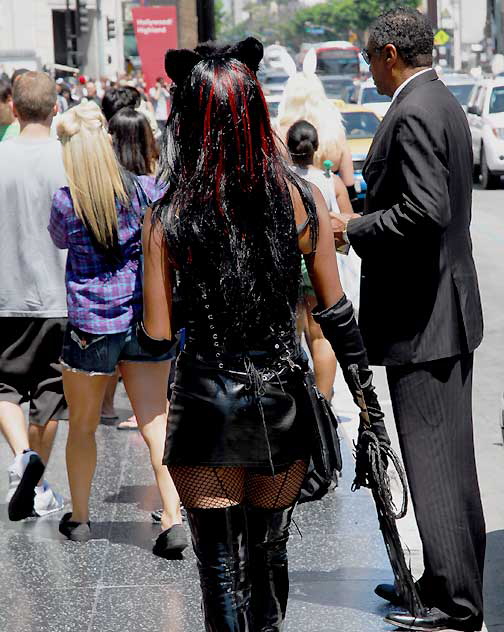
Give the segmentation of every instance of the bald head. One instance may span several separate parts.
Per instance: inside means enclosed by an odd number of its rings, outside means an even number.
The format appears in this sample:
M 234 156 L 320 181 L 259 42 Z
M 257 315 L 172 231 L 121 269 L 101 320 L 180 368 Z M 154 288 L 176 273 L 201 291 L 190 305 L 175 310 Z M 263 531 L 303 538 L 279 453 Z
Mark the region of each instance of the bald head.
M 44 123 L 53 114 L 56 101 L 56 91 L 55 82 L 46 74 L 41 72 L 29 71 L 18 77 L 13 86 L 13 102 L 16 113 L 21 122 L 28 123 Z

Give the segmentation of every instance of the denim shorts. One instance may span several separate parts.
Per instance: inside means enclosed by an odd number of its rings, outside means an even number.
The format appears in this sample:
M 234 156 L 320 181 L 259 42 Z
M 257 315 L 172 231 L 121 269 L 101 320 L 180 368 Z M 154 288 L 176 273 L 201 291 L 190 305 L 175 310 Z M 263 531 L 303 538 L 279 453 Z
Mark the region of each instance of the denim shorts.
M 124 332 L 110 334 L 92 333 L 82 331 L 68 322 L 64 337 L 61 363 L 64 368 L 93 375 L 113 375 L 119 363 L 124 362 L 160 362 L 170 360 L 175 356 L 177 339 L 169 351 L 159 355 L 154 355 L 143 349 L 139 344 L 136 334 L 136 323 L 132 324 L 128 330 Z

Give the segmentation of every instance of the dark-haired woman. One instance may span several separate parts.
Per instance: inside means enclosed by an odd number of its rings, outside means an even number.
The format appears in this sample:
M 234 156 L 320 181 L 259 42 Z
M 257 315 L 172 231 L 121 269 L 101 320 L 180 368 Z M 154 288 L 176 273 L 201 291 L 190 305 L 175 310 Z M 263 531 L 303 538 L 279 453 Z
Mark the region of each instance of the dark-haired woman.
M 173 336 L 171 320 L 171 280 L 174 268 L 178 270 L 186 323 L 186 348 L 178 359 L 164 456 L 187 512 L 200 575 L 206 632 L 281 631 L 288 598 L 287 544 L 290 522 L 310 457 L 309 444 L 308 409 L 303 382 L 306 361 L 296 337 L 295 319 L 301 256 L 305 255 L 320 304 L 317 316 L 346 369 L 350 363 L 359 363 L 369 399 L 373 394 L 367 360 L 351 306 L 345 298 L 339 282 L 334 245 L 328 212 L 321 194 L 295 177 L 277 150 L 263 94 L 255 74 L 262 56 L 262 45 L 252 37 L 231 47 L 167 51 L 164 68 L 175 85 L 161 164 L 171 192 L 155 209 L 152 224 L 144 223 L 144 333 L 151 346 Z M 374 396 L 374 422 L 384 430 L 382 415 Z
M 313 166 L 314 154 L 318 150 L 319 142 L 317 130 L 312 124 L 304 120 L 300 120 L 293 124 L 287 132 L 287 144 L 293 164 L 292 169 L 300 177 L 316 186 L 322 194 L 330 212 L 353 213 L 347 189 L 340 177 L 328 170 L 324 171 Z M 300 329 L 304 330 L 306 339 L 312 358 L 315 377 L 317 386 L 322 394 L 330 401 L 332 397 L 333 388 L 337 367 L 335 354 L 329 342 L 323 335 L 320 327 L 315 321 L 311 313 L 317 303 L 317 298 L 305 264 L 302 261 L 302 279 L 300 303 L 298 310 L 298 322 L 300 322 Z
M 128 171 L 137 175 L 154 175 L 156 170 L 157 162 L 159 155 L 158 149 L 148 121 L 144 114 L 130 107 L 119 109 L 119 111 L 110 119 L 108 128 L 112 138 L 115 152 L 120 164 Z
M 108 129 L 111 135 L 116 156 L 121 166 L 129 172 L 139 176 L 151 176 L 155 174 L 159 153 L 150 124 L 143 113 L 132 107 L 120 107 L 110 119 Z M 108 386 L 104 400 L 104 404 L 102 412 L 102 418 L 112 417 L 116 418 L 113 406 L 114 396 L 119 376 L 118 373 Z M 122 421 L 115 427 L 119 430 L 138 430 L 138 425 L 134 414 L 129 419 Z M 121 88 L 125 94 L 137 93 L 140 102 L 140 96 L 137 90 L 131 87 Z M 116 102 L 116 106 L 120 105 L 121 99 Z M 112 91 L 105 94 L 103 101 L 105 102 L 107 94 Z

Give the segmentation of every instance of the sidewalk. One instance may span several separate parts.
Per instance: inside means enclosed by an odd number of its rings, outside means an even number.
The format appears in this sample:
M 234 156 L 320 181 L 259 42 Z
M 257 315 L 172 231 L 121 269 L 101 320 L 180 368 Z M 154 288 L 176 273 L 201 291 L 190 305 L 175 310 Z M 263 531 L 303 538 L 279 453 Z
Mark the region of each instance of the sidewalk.
M 122 632 L 125 628 L 130 632 L 197 632 L 204 629 L 200 612 L 200 594 L 194 555 L 189 551 L 183 561 L 164 561 L 151 554 L 152 543 L 161 528 L 150 522 L 150 511 L 159 507 L 146 448 L 138 432 L 119 432 L 114 427 L 101 425 L 97 434 L 99 456 L 91 507 L 93 538 L 88 544 L 71 543 L 58 534 L 57 526 L 61 513 L 17 523 L 9 523 L 5 504 L 0 505 L 0 632 Z M 381 621 L 387 606 L 372 593 L 375 583 L 391 579 L 391 575 L 370 496 L 366 490 L 350 493 L 353 464 L 348 442 L 343 438 L 345 468 L 340 487 L 322 501 L 298 507 L 295 518 L 303 539 L 293 526 L 290 544 L 291 593 L 285 632 L 369 632 L 391 629 Z M 57 490 L 69 498 L 64 459 L 67 422 L 61 422 L 47 477 Z M 11 458 L 5 442 L 0 442 L 0 500 L 4 498 L 7 488 L 6 468 Z M 117 404 L 122 413 L 128 413 L 126 399 L 118 397 Z

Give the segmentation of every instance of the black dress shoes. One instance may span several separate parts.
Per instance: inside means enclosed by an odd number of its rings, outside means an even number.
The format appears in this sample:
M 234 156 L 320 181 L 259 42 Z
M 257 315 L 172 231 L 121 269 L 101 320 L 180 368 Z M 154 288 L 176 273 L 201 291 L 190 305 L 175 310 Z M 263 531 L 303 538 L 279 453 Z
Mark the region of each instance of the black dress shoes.
M 428 632 L 435 632 L 449 629 L 467 632 L 474 632 L 482 627 L 476 625 L 472 616 L 461 618 L 453 617 L 436 608 L 428 608 L 422 616 L 414 616 L 406 612 L 391 613 L 384 618 L 385 622 L 396 627 Z
M 405 606 L 404 601 L 396 591 L 394 584 L 387 584 L 385 583 L 377 585 L 374 591 L 376 595 L 395 606 Z

